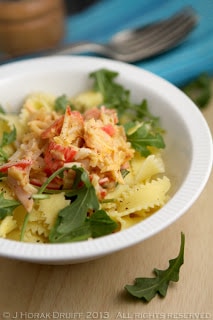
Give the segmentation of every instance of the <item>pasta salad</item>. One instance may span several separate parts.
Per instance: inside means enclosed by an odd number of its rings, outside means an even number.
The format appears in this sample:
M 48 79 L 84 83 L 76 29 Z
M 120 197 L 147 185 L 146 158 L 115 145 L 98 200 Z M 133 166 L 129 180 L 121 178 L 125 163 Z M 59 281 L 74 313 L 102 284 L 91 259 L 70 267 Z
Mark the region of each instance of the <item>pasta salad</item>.
M 170 180 L 165 173 L 165 167 L 162 155 L 162 151 L 165 147 L 162 130 L 159 125 L 159 119 L 151 114 L 145 99 L 139 104 L 132 103 L 130 99 L 130 92 L 115 81 L 118 73 L 105 69 L 94 71 L 89 76 L 93 81 L 93 85 L 89 90 L 72 97 L 68 97 L 63 94 L 57 97 L 45 92 L 31 93 L 25 100 L 18 114 L 7 114 L 1 106 L 0 118 L 0 237 L 28 242 L 55 243 L 82 241 L 110 234 L 127 228 L 143 220 L 161 208 L 169 199 Z

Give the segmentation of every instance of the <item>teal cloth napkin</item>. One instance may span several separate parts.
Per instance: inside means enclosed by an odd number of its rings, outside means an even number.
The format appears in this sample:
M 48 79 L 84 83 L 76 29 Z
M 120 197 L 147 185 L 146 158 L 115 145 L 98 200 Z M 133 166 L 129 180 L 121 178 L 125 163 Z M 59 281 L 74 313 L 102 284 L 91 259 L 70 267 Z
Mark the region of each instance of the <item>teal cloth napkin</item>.
M 139 67 L 146 69 L 160 76 L 177 85 L 182 85 L 200 74 L 205 72 L 213 76 L 213 0 L 124 0 L 100 0 L 85 10 L 72 16 L 68 16 L 66 22 L 66 33 L 64 43 L 68 43 L 74 41 L 90 40 L 102 42 L 108 41 L 112 35 L 116 32 L 126 28 L 131 28 L 166 18 L 187 6 L 191 6 L 196 11 L 198 18 L 198 25 L 182 43 L 177 47 L 167 52 L 156 57 L 135 63 Z

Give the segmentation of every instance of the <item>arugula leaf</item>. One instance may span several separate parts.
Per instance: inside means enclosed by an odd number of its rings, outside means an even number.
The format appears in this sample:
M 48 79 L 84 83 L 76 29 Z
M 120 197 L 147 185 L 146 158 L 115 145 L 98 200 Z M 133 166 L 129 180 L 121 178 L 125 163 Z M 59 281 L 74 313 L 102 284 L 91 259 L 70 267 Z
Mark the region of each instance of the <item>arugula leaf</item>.
M 10 144 L 15 141 L 16 137 L 16 130 L 15 125 L 13 129 L 13 130 L 9 132 L 3 132 L 2 141 L 1 139 L 0 148 L 0 159 L 1 163 L 3 161 L 7 161 L 8 159 L 8 155 L 6 153 L 3 149 L 5 146 Z
M 103 102 L 106 107 L 116 109 L 120 120 L 125 115 L 128 120 L 151 120 L 157 123 L 159 119 L 151 114 L 148 109 L 146 100 L 144 100 L 139 104 L 135 104 L 131 102 L 130 97 L 130 91 L 114 81 L 118 74 L 117 72 L 112 71 L 105 69 L 101 69 L 94 72 L 90 73 L 90 77 L 94 80 L 93 86 L 93 90 L 98 91 L 102 94 L 103 98 Z
M 55 111 L 59 112 L 60 113 L 64 114 L 68 105 L 70 105 L 70 103 L 66 95 L 62 95 L 60 96 L 57 98 L 56 98 L 54 106 Z
M 101 236 L 111 233 L 117 228 L 117 223 L 110 218 L 104 210 L 98 210 L 100 205 L 93 185 L 91 183 L 88 174 L 82 167 L 75 166 L 69 167 L 65 167 L 58 170 L 57 174 L 61 174 L 63 170 L 71 169 L 75 171 L 76 173 L 75 179 L 72 191 L 66 191 L 66 198 L 72 198 L 70 205 L 59 211 L 55 224 L 50 232 L 49 241 L 53 243 L 66 242 L 71 242 L 85 240 L 91 237 L 95 238 Z M 45 185 L 40 188 L 39 193 L 40 194 L 46 189 L 46 182 Z M 48 183 L 56 176 L 56 172 L 48 179 Z M 79 187 L 79 186 L 83 181 L 83 186 Z M 86 216 L 90 213 L 89 217 Z
M 14 200 L 6 199 L 4 197 L 4 192 L 0 193 L 0 219 L 4 219 L 7 216 L 9 216 L 13 214 L 13 210 L 20 205 L 20 202 Z
M 89 221 L 91 229 L 91 234 L 93 238 L 94 238 L 106 235 L 112 233 L 118 226 L 116 222 L 110 218 L 104 210 L 99 210 L 94 213 L 93 213 L 89 219 Z
M 94 79 L 93 90 L 101 92 L 103 97 L 103 101 L 104 105 L 108 108 L 113 108 L 117 111 L 120 122 L 128 129 L 136 126 L 138 121 L 144 124 L 133 134 L 127 136 L 128 140 L 132 145 L 133 148 L 141 153 L 141 155 L 146 156 L 150 154 L 150 153 L 147 147 L 150 146 L 154 146 L 157 148 L 164 148 L 165 146 L 162 135 L 161 136 L 162 130 L 159 126 L 159 117 L 156 117 L 149 111 L 147 102 L 145 99 L 139 104 L 135 104 L 130 101 L 130 92 L 121 85 L 114 81 L 118 74 L 119 73 L 111 71 L 104 69 L 99 70 L 91 73 L 90 77 Z M 126 118 L 129 122 L 125 121 Z
M 99 204 L 95 190 L 89 179 L 88 175 L 84 169 L 80 167 L 73 166 L 72 169 L 76 171 L 77 175 L 77 179 L 79 182 L 79 175 L 80 173 L 81 180 L 84 184 L 84 186 L 75 190 L 74 194 L 76 195 L 76 199 L 68 206 L 61 210 L 59 212 L 55 225 L 51 231 L 49 238 L 51 242 L 56 242 L 60 240 L 60 238 L 65 236 L 72 232 L 77 228 L 81 227 L 84 223 L 86 219 L 89 210 L 96 210 L 99 208 Z
M 134 123 L 129 123 L 125 125 L 124 126 L 126 133 L 127 139 L 131 144 L 134 149 L 139 152 L 143 156 L 147 156 L 151 153 L 148 147 L 151 146 L 158 148 L 165 148 L 165 144 L 163 139 L 161 135 L 156 131 L 153 131 L 153 129 L 151 125 L 145 122 L 138 125 Z
M 185 85 L 181 87 L 181 90 L 187 94 L 195 103 L 201 109 L 207 106 L 208 102 L 210 101 L 211 95 L 211 79 L 208 74 L 204 73 L 202 73 L 195 79 Z
M 170 281 L 178 282 L 179 278 L 180 266 L 184 263 L 184 255 L 185 237 L 183 233 L 181 233 L 181 243 L 180 250 L 178 255 L 176 259 L 169 260 L 169 267 L 165 270 L 160 270 L 156 268 L 153 270 L 156 276 L 155 278 L 135 278 L 135 285 L 126 285 L 125 288 L 131 295 L 138 298 L 143 299 L 148 302 L 155 297 L 157 293 L 165 298 Z
M 104 98 L 104 103 L 107 108 L 116 108 L 118 112 L 119 113 L 126 109 L 130 107 L 130 103 L 129 98 L 130 94 L 129 90 L 124 89 L 123 87 L 114 81 L 114 80 L 118 75 L 118 73 L 116 72 L 105 69 L 100 69 L 100 70 L 90 73 L 90 77 L 94 79 L 94 83 L 93 88 L 96 91 L 100 91 Z
M 49 241 L 52 243 L 58 243 L 73 242 L 87 240 L 91 235 L 90 225 L 89 225 L 88 221 L 85 221 L 83 224 L 67 233 L 57 233 L 57 226 L 60 225 L 60 221 L 58 219 L 53 229 L 51 231 L 49 237 Z
M 13 129 L 13 130 L 9 132 L 3 132 L 3 136 L 2 139 L 0 146 L 1 147 L 3 147 L 10 144 L 11 143 L 15 141 L 16 137 L 16 130 L 15 125 Z
M 1 114 L 5 114 L 5 111 L 1 104 L 0 105 L 0 112 Z
M 99 205 L 99 204 L 96 197 L 94 188 L 92 187 L 88 187 L 90 188 L 82 187 L 77 193 L 77 197 L 71 204 L 60 211 L 59 214 L 60 223 L 57 228 L 57 232 L 60 233 L 67 233 L 73 230 L 81 225 L 85 220 L 87 216 L 87 213 L 89 209 L 98 209 Z
M 69 231 L 71 232 L 58 234 L 58 238 L 51 238 L 51 242 L 62 243 L 69 242 L 73 242 L 85 240 L 88 240 L 88 238 L 95 238 L 110 234 L 118 227 L 117 223 L 110 218 L 105 211 L 101 210 L 98 210 L 92 214 L 91 217 L 86 218 L 84 222 L 79 226 Z M 61 224 L 58 220 L 57 225 Z

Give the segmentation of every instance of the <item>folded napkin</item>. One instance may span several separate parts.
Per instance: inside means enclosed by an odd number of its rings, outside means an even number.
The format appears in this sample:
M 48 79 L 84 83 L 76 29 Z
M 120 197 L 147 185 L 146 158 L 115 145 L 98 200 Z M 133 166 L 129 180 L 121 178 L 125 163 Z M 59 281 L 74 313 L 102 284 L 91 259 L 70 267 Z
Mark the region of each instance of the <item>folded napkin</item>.
M 101 42 L 107 42 L 114 33 L 126 28 L 132 28 L 166 18 L 182 9 L 183 7 L 190 6 L 195 10 L 198 16 L 198 24 L 196 27 L 179 46 L 167 52 L 156 57 L 135 63 L 139 67 L 146 69 L 168 80 L 176 85 L 181 85 L 197 76 L 203 72 L 213 75 L 213 0 L 148 0 L 100 0 L 82 12 L 67 17 L 66 26 L 66 35 L 63 43 L 69 43 L 73 41 L 91 40 Z

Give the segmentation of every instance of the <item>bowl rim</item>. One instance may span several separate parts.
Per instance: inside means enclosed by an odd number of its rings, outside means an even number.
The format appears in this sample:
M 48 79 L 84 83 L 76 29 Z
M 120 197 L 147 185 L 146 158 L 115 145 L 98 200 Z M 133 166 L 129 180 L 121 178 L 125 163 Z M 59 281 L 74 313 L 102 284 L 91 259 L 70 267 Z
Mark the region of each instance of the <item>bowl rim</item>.
M 93 70 L 97 69 L 101 66 L 124 72 L 138 78 L 146 76 L 148 87 L 155 88 L 156 83 L 160 89 L 164 89 L 167 95 L 177 97 L 188 106 L 180 111 L 182 116 L 187 118 L 190 113 L 193 118 L 191 126 L 187 128 L 191 137 L 197 132 L 197 126 L 199 126 L 199 135 L 196 135 L 196 139 L 191 139 L 193 155 L 188 173 L 181 187 L 167 204 L 153 215 L 141 222 L 127 229 L 117 233 L 90 240 L 73 243 L 53 244 L 26 243 L 0 238 L 0 256 L 15 259 L 39 263 L 61 264 L 82 262 L 94 259 L 117 251 L 131 246 L 143 241 L 161 231 L 173 223 L 187 211 L 197 199 L 203 190 L 208 180 L 212 169 L 213 155 L 212 138 L 210 130 L 206 121 L 200 110 L 195 105 L 185 94 L 172 84 L 166 80 L 151 72 L 136 66 L 113 60 L 102 58 L 79 56 L 53 56 L 49 57 L 35 58 L 10 63 L 0 67 L 0 81 L 13 75 L 14 71 L 21 71 L 24 67 L 28 67 L 28 73 L 31 67 L 35 70 L 40 66 L 53 67 L 57 71 L 69 63 L 73 63 L 76 69 L 78 65 L 82 68 L 88 65 L 93 66 Z

